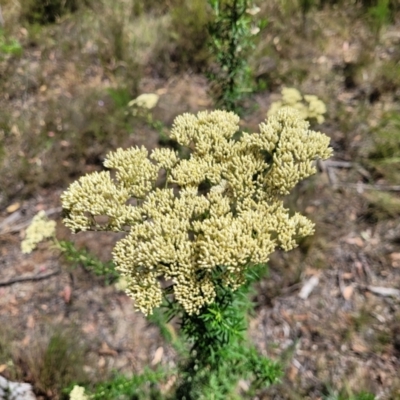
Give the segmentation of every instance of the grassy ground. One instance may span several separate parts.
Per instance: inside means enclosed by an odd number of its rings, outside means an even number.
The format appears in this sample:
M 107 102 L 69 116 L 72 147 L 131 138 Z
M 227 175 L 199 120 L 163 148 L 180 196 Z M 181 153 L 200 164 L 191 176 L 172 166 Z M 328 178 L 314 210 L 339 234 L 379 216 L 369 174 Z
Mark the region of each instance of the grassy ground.
M 140 316 L 132 312 L 127 298 L 113 286 L 107 287 L 80 268 L 71 271 L 45 246 L 32 256 L 22 256 L 19 249 L 25 222 L 39 210 L 59 207 L 59 192 L 77 177 L 89 171 L 100 170 L 104 156 L 116 147 L 142 144 L 150 148 L 160 145 L 160 128 L 169 127 L 175 116 L 183 112 L 214 108 L 204 73 L 216 63 L 206 48 L 208 14 L 205 1 L 60 1 L 55 9 L 41 8 L 36 1 L 4 0 L 1 5 L 4 22 L 0 35 L 0 202 L 1 281 L 59 268 L 61 272 L 48 280 L 0 286 L 0 318 L 10 327 L 0 333 L 0 372 L 9 378 L 31 381 L 40 397 L 50 399 L 62 398 L 61 389 L 78 380 L 87 383 L 104 380 L 114 367 L 124 373 L 140 371 L 153 360 L 158 348 L 163 350 L 162 364 L 174 363 L 174 352 Z M 287 399 L 350 398 L 364 389 L 386 399 L 400 399 L 399 298 L 374 294 L 370 287 L 400 288 L 400 203 L 398 194 L 400 178 L 400 4 L 394 0 L 385 14 L 381 1 L 367 7 L 360 1 L 322 1 L 305 12 L 305 2 L 277 1 L 262 2 L 260 14 L 269 24 L 256 38 L 256 46 L 249 60 L 255 84 L 254 93 L 245 101 L 244 128 L 252 130 L 263 120 L 272 101 L 278 98 L 283 85 L 318 95 L 328 106 L 326 121 L 317 128 L 331 136 L 337 164 L 325 164 L 318 175 L 299 186 L 287 205 L 308 214 L 317 224 L 317 233 L 289 254 L 276 254 L 271 262 L 270 278 L 259 284 L 257 314 L 253 321 L 252 336 L 263 352 L 285 363 L 286 373 L 283 385 L 258 395 L 263 399 Z M 153 116 L 154 125 L 131 113 L 127 103 L 143 91 L 161 95 Z M 114 238 L 87 234 L 76 237 L 78 245 L 87 247 L 107 261 Z M 299 300 L 298 291 L 311 276 L 319 277 L 319 284 L 307 300 Z M 48 373 L 62 359 L 64 363 L 60 377 Z M 85 364 L 83 372 L 70 366 Z M 60 225 L 60 237 L 69 237 Z M 72 289 L 72 301 L 65 296 Z

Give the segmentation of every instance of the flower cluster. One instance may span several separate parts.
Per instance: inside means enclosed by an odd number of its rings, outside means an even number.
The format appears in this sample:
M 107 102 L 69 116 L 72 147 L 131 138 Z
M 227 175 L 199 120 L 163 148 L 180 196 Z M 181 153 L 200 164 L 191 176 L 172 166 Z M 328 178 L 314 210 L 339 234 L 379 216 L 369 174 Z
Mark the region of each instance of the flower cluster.
M 70 393 L 70 400 L 89 400 L 89 397 L 85 394 L 85 390 L 84 388 L 77 385 L 75 385 Z
M 159 99 L 159 95 L 152 93 L 145 93 L 138 96 L 138 97 L 133 100 L 131 100 L 128 104 L 129 107 L 135 107 L 144 108 L 149 110 L 154 108 L 157 104 Z
M 293 88 L 283 88 L 281 93 L 283 98 L 279 101 L 271 103 L 271 107 L 268 112 L 268 116 L 275 114 L 279 110 L 284 107 L 291 107 L 296 109 L 300 113 L 302 118 L 310 121 L 314 120 L 318 123 L 324 122 L 324 118 L 323 116 L 326 112 L 326 106 L 317 96 L 313 95 L 302 95 L 297 89 Z
M 283 108 L 260 125 L 259 133 L 243 133 L 236 139 L 239 128 L 239 119 L 234 113 L 222 111 L 201 112 L 196 115 L 186 114 L 176 117 L 170 137 L 190 149 L 190 159 L 182 159 L 171 149 L 156 149 L 150 154 L 143 148 L 120 149 L 108 156 L 104 164 L 115 171 L 112 176 L 109 172 L 92 173 L 75 181 L 62 196 L 63 209 L 68 213 L 64 223 L 75 232 L 82 230 L 108 230 L 129 232 L 117 243 L 112 254 L 118 270 L 128 283 L 127 293 L 135 299 L 136 307 L 147 315 L 161 303 L 165 287 L 172 288 L 176 300 L 189 314 L 198 313 L 203 306 L 212 302 L 216 295 L 215 278 L 218 273 L 218 280 L 235 289 L 243 283 L 246 270 L 253 265 L 265 262 L 277 246 L 288 251 L 296 246 L 296 239 L 313 233 L 313 224 L 305 217 L 297 213 L 293 215 L 283 206 L 283 197 L 301 180 L 315 172 L 314 160 L 331 156 L 328 136 L 312 131 L 298 112 L 290 108 Z M 165 187 L 157 187 L 160 177 L 165 177 Z
M 44 211 L 40 211 L 37 215 L 34 216 L 31 223 L 27 229 L 26 228 L 25 237 L 21 244 L 21 249 L 23 253 L 27 254 L 32 252 L 40 242 L 44 240 L 49 238 L 54 237 L 55 233 L 56 226 L 56 222 L 48 219 L 46 214 Z

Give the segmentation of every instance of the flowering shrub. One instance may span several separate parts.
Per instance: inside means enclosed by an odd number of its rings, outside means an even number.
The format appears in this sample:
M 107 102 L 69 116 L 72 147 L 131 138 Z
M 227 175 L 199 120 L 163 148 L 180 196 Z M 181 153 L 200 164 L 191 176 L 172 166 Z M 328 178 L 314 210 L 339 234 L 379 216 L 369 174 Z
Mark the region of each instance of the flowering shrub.
M 104 166 L 115 171 L 94 172 L 75 181 L 62 196 L 62 205 L 67 214 L 64 223 L 74 232 L 89 230 L 125 231 L 128 235 L 116 244 L 112 255 L 117 269 L 128 281 L 127 293 L 135 299 L 136 307 L 145 314 L 151 314 L 154 308 L 161 305 L 164 294 L 173 292 L 175 299 L 189 315 L 198 314 L 203 307 L 213 302 L 216 296 L 216 281 L 234 290 L 244 283 L 246 272 L 255 265 L 266 262 L 270 254 L 278 247 L 289 250 L 295 247 L 297 239 L 313 233 L 313 223 L 298 213 L 291 215 L 283 205 L 283 198 L 301 180 L 315 173 L 314 159 L 327 159 L 331 154 L 328 136 L 309 130 L 309 125 L 298 112 L 290 108 L 283 108 L 259 126 L 259 133 L 242 133 L 239 139 L 233 139 L 239 129 L 239 117 L 233 113 L 224 111 L 201 112 L 196 115 L 186 114 L 176 117 L 170 137 L 191 150 L 190 159 L 181 159 L 177 152 L 167 148 L 153 150 L 150 155 L 145 148 L 118 149 L 107 156 Z M 157 187 L 161 177 L 165 180 L 164 188 Z

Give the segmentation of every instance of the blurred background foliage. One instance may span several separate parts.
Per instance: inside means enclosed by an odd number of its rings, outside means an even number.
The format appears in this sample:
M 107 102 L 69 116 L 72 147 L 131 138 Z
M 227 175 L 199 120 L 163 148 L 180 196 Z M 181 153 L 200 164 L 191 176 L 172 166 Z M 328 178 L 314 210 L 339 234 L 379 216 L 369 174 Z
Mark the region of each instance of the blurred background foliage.
M 47 184 L 62 182 L 62 177 L 42 176 L 45 165 L 35 165 L 35 156 L 45 154 L 68 159 L 68 153 L 74 153 L 78 159 L 88 151 L 90 160 L 102 155 L 100 149 L 88 149 L 88 141 L 99 140 L 101 147 L 114 148 L 127 138 L 129 129 L 135 122 L 123 116 L 123 107 L 106 85 L 125 93 L 126 99 L 135 97 L 139 92 L 139 83 L 144 76 L 165 79 L 183 72 L 196 73 L 213 72 L 214 84 L 222 78 L 214 71 L 219 52 L 210 50 L 210 34 L 207 28 L 214 18 L 209 3 L 204 0 L 137 1 L 83 0 L 39 0 L 16 1 L 6 0 L 3 7 L 5 18 L 3 43 L 13 43 L 13 48 L 0 46 L 1 53 L 10 53 L 1 67 L 0 89 L 4 97 L 3 101 L 23 102 L 24 107 L 4 106 L 0 122 L 3 145 L 18 147 L 24 160 L 18 160 L 21 180 L 26 174 L 26 161 L 33 173 L 31 179 Z M 351 35 L 350 26 L 356 20 L 361 22 L 359 39 L 362 43 L 353 58 L 336 63 L 333 67 L 336 77 L 343 76 L 347 88 L 362 87 L 362 95 L 377 98 L 388 92 L 396 92 L 400 86 L 399 47 L 394 46 L 389 60 L 380 60 L 369 40 L 380 33 L 383 27 L 394 22 L 400 7 L 399 0 L 352 1 L 328 0 L 276 0 L 261 5 L 260 18 L 270 22 L 254 39 L 254 49 L 247 60 L 250 73 L 248 87 L 252 91 L 273 90 L 281 85 L 302 85 L 316 73 L 310 67 L 305 42 L 323 52 L 328 50 L 321 23 L 328 13 L 335 13 L 335 24 L 341 28 L 343 37 Z M 43 98 L 39 112 L 28 103 L 37 93 Z M 65 176 L 73 176 L 83 166 L 69 164 Z M 25 132 L 29 126 L 30 138 L 19 144 L 20 136 L 10 132 Z M 3 161 L 3 168 L 15 171 L 15 164 Z M 20 61 L 14 50 L 25 51 L 27 57 Z M 29 191 L 29 182 L 24 182 L 24 191 Z M 67 138 L 69 146 L 60 148 Z M 58 132 L 55 136 L 49 138 L 49 132 Z M 333 74 L 327 74 L 328 79 L 335 79 Z M 346 6 L 345 15 L 340 8 Z

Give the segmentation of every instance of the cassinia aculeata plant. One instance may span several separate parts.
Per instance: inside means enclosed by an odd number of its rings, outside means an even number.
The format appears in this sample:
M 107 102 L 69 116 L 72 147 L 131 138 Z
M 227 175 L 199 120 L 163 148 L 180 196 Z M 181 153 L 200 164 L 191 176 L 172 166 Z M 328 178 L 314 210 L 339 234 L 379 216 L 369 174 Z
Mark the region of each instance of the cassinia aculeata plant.
M 150 156 L 145 148 L 120 149 L 107 155 L 104 165 L 114 171 L 93 172 L 74 182 L 62 196 L 62 203 L 67 215 L 63 222 L 74 232 L 89 230 L 126 231 L 128 235 L 117 243 L 113 251 L 113 258 L 118 270 L 128 281 L 127 293 L 135 299 L 136 308 L 148 315 L 162 302 L 164 287 L 172 288 L 176 300 L 188 314 L 198 313 L 202 307 L 213 302 L 216 294 L 214 282 L 216 270 L 227 286 L 236 289 L 244 282 L 246 270 L 256 264 L 265 263 L 276 247 L 289 250 L 295 247 L 297 239 L 313 233 L 313 223 L 298 213 L 291 215 L 283 205 L 283 199 L 299 181 L 315 173 L 314 160 L 327 158 L 332 154 L 327 136 L 309 129 L 309 124 L 293 109 L 283 108 L 259 126 L 259 133 L 243 133 L 238 140 L 233 138 L 239 129 L 239 116 L 227 111 L 200 112 L 196 115 L 184 114 L 175 119 L 170 138 L 191 149 L 190 159 L 181 159 L 175 151 L 165 148 L 152 150 Z M 156 187 L 160 177 L 165 175 L 165 188 Z

